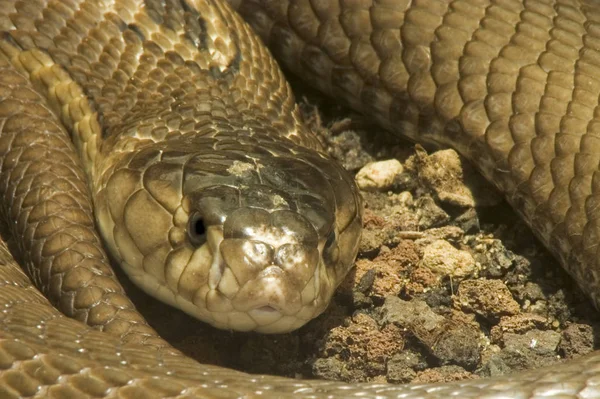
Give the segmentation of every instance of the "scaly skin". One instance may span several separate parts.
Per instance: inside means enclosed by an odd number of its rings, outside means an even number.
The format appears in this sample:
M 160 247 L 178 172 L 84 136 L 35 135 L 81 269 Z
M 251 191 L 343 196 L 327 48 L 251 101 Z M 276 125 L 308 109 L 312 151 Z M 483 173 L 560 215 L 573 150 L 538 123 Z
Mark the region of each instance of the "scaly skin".
M 598 149 L 600 76 L 600 8 L 592 2 L 564 1 L 418 1 L 357 2 L 345 5 L 341 2 L 249 0 L 241 3 L 240 10 L 286 66 L 326 92 L 374 118 L 385 127 L 414 141 L 453 147 L 472 162 L 505 196 L 596 305 L 600 305 L 600 262 L 598 242 L 600 186 L 597 174 L 600 157 Z

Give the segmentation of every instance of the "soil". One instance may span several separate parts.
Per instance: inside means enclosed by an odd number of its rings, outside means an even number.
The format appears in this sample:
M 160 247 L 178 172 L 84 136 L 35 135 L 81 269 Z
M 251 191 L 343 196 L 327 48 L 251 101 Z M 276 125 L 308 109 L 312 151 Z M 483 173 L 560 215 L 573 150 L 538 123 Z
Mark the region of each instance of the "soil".
M 377 179 L 377 164 L 366 176 L 364 231 L 356 266 L 341 285 L 327 311 L 296 332 L 280 335 L 265 335 L 217 330 L 151 298 L 127 284 L 136 304 L 149 318 L 154 327 L 177 348 L 201 361 L 254 373 L 263 373 L 298 378 L 316 378 L 358 382 L 435 382 L 500 375 L 559 362 L 593 351 L 600 332 L 600 316 L 559 265 L 497 193 L 467 162 L 450 150 L 435 151 L 401 141 L 357 115 L 304 88 L 298 98 L 312 127 L 318 131 L 330 153 L 354 174 L 369 163 L 396 159 L 393 178 Z

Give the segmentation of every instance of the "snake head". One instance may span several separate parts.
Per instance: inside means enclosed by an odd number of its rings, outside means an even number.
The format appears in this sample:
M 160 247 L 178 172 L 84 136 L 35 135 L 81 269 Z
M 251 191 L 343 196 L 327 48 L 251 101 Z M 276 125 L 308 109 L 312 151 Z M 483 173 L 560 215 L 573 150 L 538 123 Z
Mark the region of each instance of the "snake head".
M 137 153 L 111 171 L 97 197 L 98 223 L 110 250 L 133 281 L 148 293 L 190 314 L 219 328 L 270 333 L 282 333 L 298 328 L 324 311 L 337 287 L 353 264 L 361 229 L 361 200 L 352 178 L 339 166 L 320 153 L 300 147 L 282 150 L 280 145 L 243 144 L 238 141 L 226 149 L 205 151 L 191 150 L 200 146 L 184 145 L 175 150 L 149 147 Z

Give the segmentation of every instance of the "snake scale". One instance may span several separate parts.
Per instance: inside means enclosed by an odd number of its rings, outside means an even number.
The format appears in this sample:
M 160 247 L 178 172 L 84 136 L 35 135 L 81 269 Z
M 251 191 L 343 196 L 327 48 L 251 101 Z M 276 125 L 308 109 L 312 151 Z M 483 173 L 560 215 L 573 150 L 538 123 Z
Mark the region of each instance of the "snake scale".
M 302 124 L 290 90 L 270 54 L 229 5 L 218 0 L 9 0 L 0 2 L 0 184 L 7 241 L 0 248 L 0 397 L 336 397 L 470 398 L 600 397 L 600 351 L 561 366 L 499 378 L 434 385 L 349 384 L 254 375 L 197 363 L 171 348 L 144 322 L 115 279 L 97 234 L 89 191 L 94 197 L 96 218 L 114 258 L 129 266 L 128 274 L 159 297 L 218 326 L 269 331 L 291 330 L 322 311 L 339 277 L 353 260 L 360 231 L 360 200 L 349 177 L 320 153 L 316 140 Z M 413 140 L 454 147 L 499 188 L 597 306 L 600 302 L 598 251 L 599 236 L 600 146 L 600 7 L 590 2 L 538 0 L 338 0 L 231 1 L 286 66 L 327 92 L 375 118 L 378 123 Z M 31 281 L 14 261 L 8 247 L 17 254 Z M 259 282 L 257 290 L 240 281 Z M 228 250 L 212 254 L 217 245 Z M 159 259 L 166 269 L 154 267 Z M 233 309 L 237 316 L 222 316 Z

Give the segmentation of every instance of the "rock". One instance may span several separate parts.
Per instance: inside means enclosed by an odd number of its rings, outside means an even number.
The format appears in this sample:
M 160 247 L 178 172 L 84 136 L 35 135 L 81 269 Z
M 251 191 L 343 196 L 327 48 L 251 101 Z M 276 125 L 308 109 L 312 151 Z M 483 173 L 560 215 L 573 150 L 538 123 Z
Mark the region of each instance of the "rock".
M 504 333 L 504 343 L 506 346 L 499 352 L 491 356 L 488 361 L 479 371 L 480 374 L 486 376 L 493 376 L 502 375 L 519 370 L 523 370 L 543 367 L 556 361 L 558 343 L 560 342 L 560 334 L 554 331 L 530 330 L 524 334 Z
M 415 206 L 417 209 L 418 224 L 421 231 L 434 227 L 442 225 L 446 223 L 450 220 L 450 216 L 441 208 L 440 208 L 430 196 L 425 195 L 419 198 L 416 202 Z
M 351 374 L 345 369 L 345 365 L 343 361 L 338 360 L 334 358 L 319 358 L 314 361 L 312 365 L 312 371 L 314 376 L 323 379 L 327 380 L 342 381 L 347 381 L 351 380 Z
M 385 300 L 382 310 L 382 323 L 387 324 L 392 323 L 400 327 L 409 329 L 418 338 L 428 341 L 427 336 L 438 334 L 441 328 L 445 323 L 445 318 L 437 314 L 423 301 L 416 299 L 409 301 L 405 301 L 397 297 L 389 296 Z
M 428 156 L 422 153 L 416 153 L 421 157 L 419 171 L 419 177 L 423 183 L 427 185 L 436 195 L 441 201 L 455 206 L 464 207 L 475 207 L 475 202 L 471 190 L 464 185 L 463 166 L 460 157 L 454 150 L 442 150 L 434 153 Z
M 528 313 L 524 313 L 511 316 L 505 316 L 501 318 L 499 323 L 491 328 L 490 335 L 491 341 L 502 346 L 505 346 L 504 341 L 504 333 L 523 334 L 531 330 L 547 330 L 552 328 L 552 323 L 545 317 L 536 314 Z
M 359 282 L 356 286 L 356 290 L 362 293 L 366 292 L 372 287 L 376 277 L 376 272 L 374 269 L 370 269 L 364 274 L 363 274 L 359 281 Z
M 594 332 L 592 326 L 574 323 L 570 323 L 562 333 L 562 339 L 559 345 L 560 351 L 564 354 L 565 358 L 571 358 L 589 353 L 594 350 Z
M 387 190 L 392 187 L 397 176 L 403 172 L 403 166 L 398 160 L 392 159 L 390 160 L 382 161 L 370 163 L 364 166 L 356 175 L 356 182 L 361 190 L 378 191 Z
M 425 150 L 417 146 L 415 156 L 413 161 L 417 167 L 419 179 L 423 184 L 429 188 L 442 203 L 463 208 L 478 206 L 490 206 L 501 202 L 501 197 L 478 173 L 473 170 L 472 166 L 462 160 L 455 150 L 440 150 L 428 156 Z
M 424 248 L 423 255 L 420 266 L 430 270 L 441 278 L 448 277 L 459 279 L 475 274 L 477 269 L 475 260 L 471 254 L 466 251 L 458 250 L 446 241 L 442 240 L 435 240 Z
M 366 314 L 359 313 L 353 316 L 349 325 L 336 327 L 332 329 L 321 346 L 321 353 L 327 358 L 333 358 L 344 363 L 344 370 L 352 381 L 367 381 L 373 376 L 384 374 L 387 362 L 393 355 L 401 352 L 405 344 L 404 333 L 401 328 L 391 324 L 380 328 L 377 322 Z M 335 362 L 333 363 L 323 363 L 319 365 L 330 364 L 336 366 L 331 370 L 324 372 L 320 368 L 315 376 L 323 377 L 329 374 L 335 374 L 340 372 Z
M 513 349 L 519 351 L 529 350 L 539 355 L 555 356 L 561 337 L 558 332 L 551 330 L 544 331 L 535 329 L 528 331 L 524 334 L 505 333 L 503 337 L 505 348 Z
M 390 203 L 393 205 L 401 205 L 407 207 L 412 206 L 414 202 L 414 199 L 412 193 L 408 191 L 403 191 L 397 194 L 392 194 L 390 197 Z
M 468 208 L 463 212 L 453 217 L 452 224 L 457 226 L 467 233 L 474 233 L 480 231 L 479 217 L 475 208 Z
M 421 371 L 427 367 L 427 362 L 423 355 L 417 352 L 409 351 L 404 351 L 395 355 L 388 361 L 387 368 L 386 378 L 388 382 L 398 384 L 411 382 L 417 375 L 417 371 Z
M 374 260 L 360 259 L 356 262 L 356 267 L 341 284 L 341 290 L 347 287 L 346 291 L 355 293 L 360 292 L 382 303 L 384 298 L 391 295 L 398 295 L 405 284 L 405 277 L 407 270 L 413 267 L 419 260 L 419 256 L 418 249 L 412 240 L 402 240 L 397 246 L 391 249 L 384 250 L 383 246 L 381 252 Z
M 447 324 L 437 339 L 435 344 L 431 349 L 434 356 L 439 359 L 442 365 L 454 364 L 469 370 L 474 369 L 479 363 L 481 358 L 479 345 L 480 339 L 479 334 L 472 325 L 454 322 Z
M 498 278 L 504 276 L 509 269 L 513 266 L 515 255 L 510 251 L 506 249 L 500 240 L 495 239 L 493 240 L 483 240 L 475 245 L 475 258 L 482 266 L 483 275 L 490 278 Z
M 476 366 L 480 360 L 479 347 L 479 334 L 469 325 L 448 319 L 437 314 L 424 302 L 420 300 L 404 301 L 396 297 L 387 297 L 382 309 L 383 313 L 382 323 L 391 323 L 408 330 L 424 345 L 428 352 L 435 356 L 442 364 L 456 364 L 463 367 L 472 368 Z
M 520 312 L 520 306 L 513 298 L 510 292 L 504 283 L 499 280 L 465 280 L 459 284 L 458 291 L 455 300 L 455 304 L 465 311 L 469 311 L 480 315 L 491 321 L 499 320 L 501 316 L 511 315 L 515 315 Z

